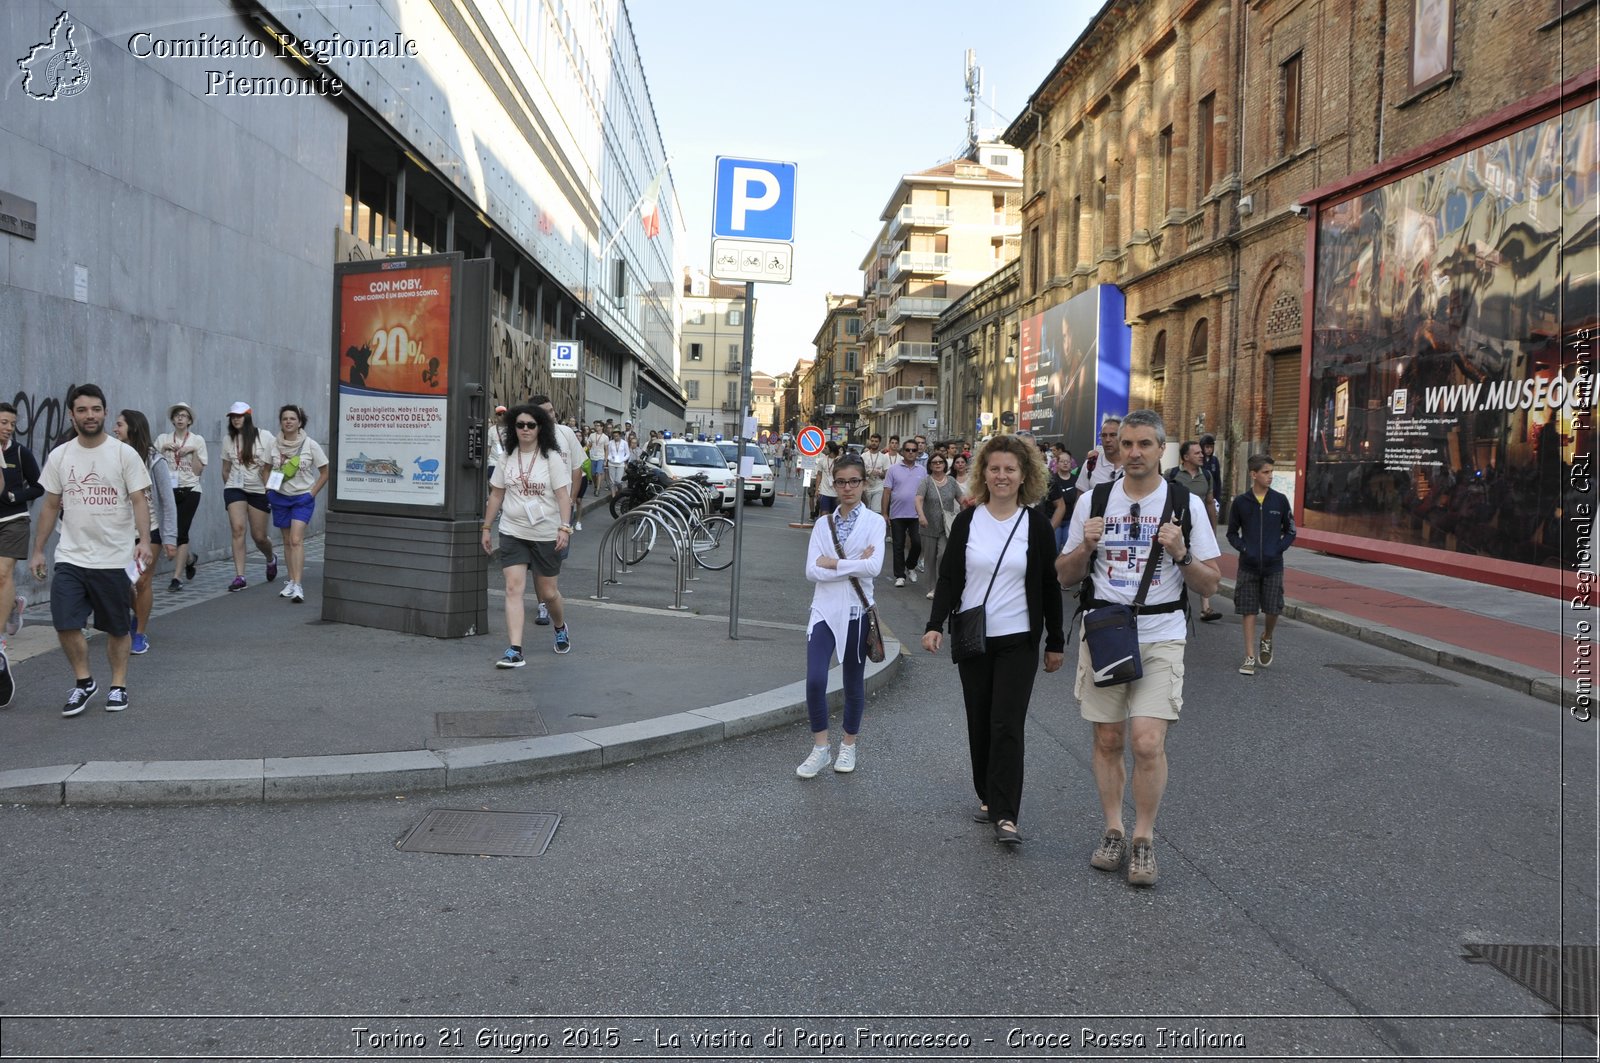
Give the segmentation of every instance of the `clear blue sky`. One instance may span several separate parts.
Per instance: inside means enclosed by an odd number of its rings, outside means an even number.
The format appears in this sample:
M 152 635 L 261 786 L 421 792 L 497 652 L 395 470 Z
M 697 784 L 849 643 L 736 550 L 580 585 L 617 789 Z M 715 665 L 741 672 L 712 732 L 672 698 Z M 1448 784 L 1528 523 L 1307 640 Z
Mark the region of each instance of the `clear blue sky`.
M 964 145 L 966 114 L 962 76 L 965 49 L 974 48 L 985 79 L 977 115 L 979 128 L 1003 131 L 1101 6 L 1100 0 L 1016 0 L 991 6 L 966 0 L 931 0 L 913 5 L 877 0 L 818 0 L 802 5 L 723 0 L 629 0 L 628 6 L 684 217 L 678 253 L 682 264 L 708 270 L 714 158 L 723 154 L 798 163 L 795 267 L 792 285 L 758 284 L 753 356 L 756 368 L 774 373 L 790 370 L 798 357 L 812 357 L 812 340 L 823 319 L 825 292 L 860 294 L 859 264 L 880 224 L 880 213 L 902 174 L 932 167 L 954 156 Z

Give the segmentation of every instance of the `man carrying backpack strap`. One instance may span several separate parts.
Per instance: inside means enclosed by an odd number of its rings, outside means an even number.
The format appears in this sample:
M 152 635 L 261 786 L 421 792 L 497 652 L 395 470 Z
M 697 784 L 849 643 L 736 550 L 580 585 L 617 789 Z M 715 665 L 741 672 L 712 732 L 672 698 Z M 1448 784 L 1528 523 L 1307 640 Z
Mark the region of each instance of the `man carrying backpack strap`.
M 1152 410 L 1138 410 L 1122 419 L 1119 436 L 1122 477 L 1079 500 L 1056 571 L 1063 586 L 1089 578 L 1086 607 L 1099 602 L 1133 604 L 1147 563 L 1156 566 L 1137 624 L 1143 676 L 1126 685 L 1095 687 L 1086 646 L 1081 644 L 1075 692 L 1082 716 L 1094 724 L 1093 769 L 1105 819 L 1104 834 L 1090 862 L 1097 870 L 1116 871 L 1127 858 L 1129 884 L 1148 887 L 1158 881 L 1153 846 L 1155 820 L 1167 779 L 1165 733 L 1182 708 L 1186 619 L 1182 612 L 1186 590 L 1207 596 L 1216 592 L 1221 574 L 1212 561 L 1221 554 L 1202 499 L 1161 477 L 1158 464 L 1166 442 L 1163 420 Z M 1136 814 L 1131 855 L 1122 829 L 1125 782 L 1124 750 L 1130 732 L 1134 761 L 1132 789 Z M 1181 500 L 1186 504 L 1163 523 L 1169 505 Z

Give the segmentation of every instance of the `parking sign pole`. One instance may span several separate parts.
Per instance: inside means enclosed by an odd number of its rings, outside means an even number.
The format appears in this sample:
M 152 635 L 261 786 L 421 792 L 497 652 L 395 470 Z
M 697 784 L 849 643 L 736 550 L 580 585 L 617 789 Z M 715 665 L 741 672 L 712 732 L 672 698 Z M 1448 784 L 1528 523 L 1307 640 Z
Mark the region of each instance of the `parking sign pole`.
M 746 436 L 748 412 L 751 406 L 754 282 L 746 281 L 739 411 L 736 450 L 736 488 L 729 638 L 739 639 L 738 629 L 742 560 L 743 514 L 745 502 L 745 482 L 743 472 L 745 449 L 749 442 Z

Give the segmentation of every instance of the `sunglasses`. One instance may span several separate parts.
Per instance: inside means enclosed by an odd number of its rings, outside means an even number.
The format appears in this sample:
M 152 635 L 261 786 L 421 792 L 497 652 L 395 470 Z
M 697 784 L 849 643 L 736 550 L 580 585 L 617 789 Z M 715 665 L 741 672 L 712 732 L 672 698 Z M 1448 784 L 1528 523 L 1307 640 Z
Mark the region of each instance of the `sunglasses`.
M 1137 542 L 1141 541 L 1142 535 L 1142 528 L 1140 524 L 1140 507 L 1138 503 L 1134 503 L 1130 505 L 1129 515 L 1132 523 L 1129 533 L 1130 541 Z
M 515 423 L 515 428 L 518 430 L 532 430 L 537 428 L 537 422 L 529 422 L 519 421 Z

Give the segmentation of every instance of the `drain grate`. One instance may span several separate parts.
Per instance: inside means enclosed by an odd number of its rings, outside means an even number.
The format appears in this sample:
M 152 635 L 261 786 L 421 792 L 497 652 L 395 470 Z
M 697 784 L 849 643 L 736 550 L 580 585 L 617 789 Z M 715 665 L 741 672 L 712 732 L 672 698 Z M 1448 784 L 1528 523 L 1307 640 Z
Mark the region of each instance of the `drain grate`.
M 460 855 L 535 857 L 543 855 L 559 824 L 560 814 L 544 812 L 501 812 L 474 810 L 434 809 L 396 846 L 400 851 Z
M 1457 684 L 1451 680 L 1424 670 L 1408 666 L 1341 663 L 1329 663 L 1324 666 L 1335 669 L 1355 678 L 1377 683 L 1390 685 L 1405 684 L 1419 684 L 1456 686 Z
M 544 735 L 548 732 L 540 713 L 534 710 L 510 710 L 504 711 L 435 712 L 436 736 L 446 738 L 513 737 Z
M 1567 946 L 1502 944 L 1466 944 L 1464 959 L 1469 963 L 1490 965 L 1559 1011 L 1551 1017 L 1563 1022 L 1581 1024 L 1592 1033 L 1597 1032 L 1597 1013 L 1600 1009 L 1600 1000 L 1597 996 L 1597 946 Z

